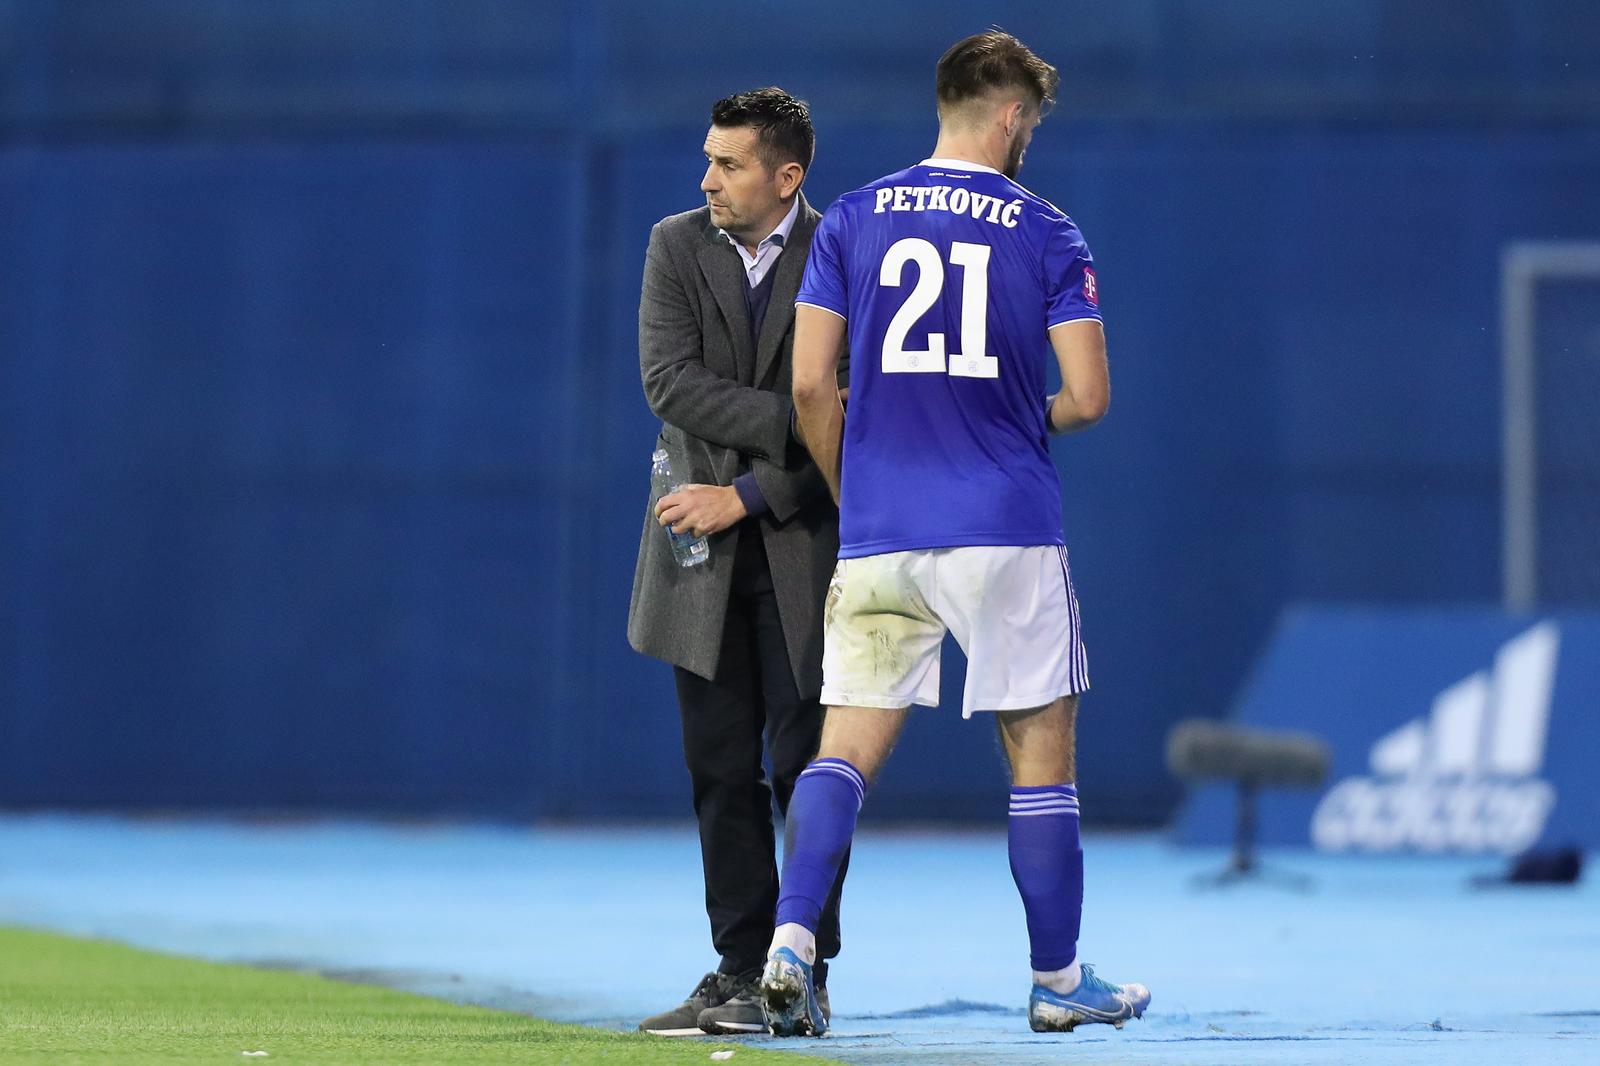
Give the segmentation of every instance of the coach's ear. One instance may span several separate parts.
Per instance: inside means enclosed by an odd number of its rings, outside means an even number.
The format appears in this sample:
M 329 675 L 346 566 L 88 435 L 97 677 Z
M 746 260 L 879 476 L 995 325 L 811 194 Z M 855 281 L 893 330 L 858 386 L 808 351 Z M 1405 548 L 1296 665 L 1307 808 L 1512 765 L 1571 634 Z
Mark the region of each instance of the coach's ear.
M 781 199 L 788 200 L 797 192 L 804 180 L 804 169 L 797 161 L 790 161 L 779 167 L 775 173 L 775 177 L 778 193 Z

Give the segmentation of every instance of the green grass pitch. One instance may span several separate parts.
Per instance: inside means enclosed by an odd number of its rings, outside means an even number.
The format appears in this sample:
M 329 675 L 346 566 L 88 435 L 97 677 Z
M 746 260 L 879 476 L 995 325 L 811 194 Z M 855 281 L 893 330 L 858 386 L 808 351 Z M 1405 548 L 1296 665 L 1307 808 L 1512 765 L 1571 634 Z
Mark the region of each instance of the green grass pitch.
M 385 989 L 345 984 L 311 976 L 175 958 L 113 944 L 0 927 L 0 1064 L 112 1063 L 129 1066 L 182 1063 L 313 1063 L 456 1064 L 503 1063 L 708 1064 L 712 1051 L 736 1049 L 731 1064 L 824 1061 L 709 1040 L 678 1041 L 557 1024 L 516 1014 L 455 1005 Z

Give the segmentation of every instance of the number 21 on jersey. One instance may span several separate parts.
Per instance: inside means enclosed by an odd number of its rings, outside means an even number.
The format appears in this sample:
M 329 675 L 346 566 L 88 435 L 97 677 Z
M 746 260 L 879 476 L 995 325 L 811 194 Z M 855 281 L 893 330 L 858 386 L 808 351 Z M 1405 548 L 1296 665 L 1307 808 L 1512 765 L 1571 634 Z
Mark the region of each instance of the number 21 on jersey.
M 903 238 L 890 246 L 880 266 L 879 281 L 882 286 L 901 287 L 905 265 L 916 263 L 919 276 L 911 292 L 890 321 L 883 344 L 882 369 L 884 373 L 948 373 L 953 376 L 990 379 L 999 377 L 999 359 L 985 353 L 988 300 L 988 266 L 991 250 L 987 245 L 953 241 L 948 258 L 952 266 L 963 268 L 959 352 L 950 352 L 947 366 L 945 333 L 930 330 L 927 349 L 911 350 L 904 345 L 911 328 L 939 299 L 945 280 L 944 262 L 934 244 L 922 238 Z

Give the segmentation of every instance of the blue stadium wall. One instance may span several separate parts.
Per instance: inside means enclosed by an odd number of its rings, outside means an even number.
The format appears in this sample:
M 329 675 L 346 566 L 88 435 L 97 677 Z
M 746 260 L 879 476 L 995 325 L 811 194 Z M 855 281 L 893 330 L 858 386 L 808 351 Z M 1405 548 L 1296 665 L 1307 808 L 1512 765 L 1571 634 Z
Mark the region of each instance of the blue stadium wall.
M 285 5 L 272 25 L 250 4 L 102 7 L 0 3 L 0 805 L 557 817 L 651 817 L 689 813 L 669 669 L 627 649 L 625 617 L 655 426 L 639 391 L 633 317 L 649 225 L 697 203 L 704 110 L 715 95 L 775 81 L 813 100 L 820 150 L 805 190 L 815 204 L 926 154 L 932 143 L 931 64 L 945 42 L 997 20 L 1067 69 L 1065 103 L 1037 134 L 1022 180 L 1075 215 L 1096 253 L 1111 346 L 1115 403 L 1100 428 L 1055 444 L 1094 683 L 1080 723 L 1086 816 L 1129 824 L 1164 819 L 1178 796 L 1160 755 L 1174 719 L 1223 713 L 1282 606 L 1295 600 L 1488 601 L 1499 595 L 1499 249 L 1520 239 L 1600 239 L 1600 19 L 1579 5 L 1474 3 L 1460 25 L 1433 27 L 1422 4 L 1352 4 L 1341 18 L 1269 4 L 1051 5 L 1002 4 L 978 21 L 954 3 L 918 5 L 916 25 L 826 2 L 809 30 L 779 5 L 688 4 L 669 25 L 647 4 L 553 5 Z M 870 808 L 875 818 L 998 818 L 1003 777 L 989 726 L 958 718 L 960 670 L 947 672 L 947 708 L 920 713 Z M 790 35 L 758 57 L 763 32 Z

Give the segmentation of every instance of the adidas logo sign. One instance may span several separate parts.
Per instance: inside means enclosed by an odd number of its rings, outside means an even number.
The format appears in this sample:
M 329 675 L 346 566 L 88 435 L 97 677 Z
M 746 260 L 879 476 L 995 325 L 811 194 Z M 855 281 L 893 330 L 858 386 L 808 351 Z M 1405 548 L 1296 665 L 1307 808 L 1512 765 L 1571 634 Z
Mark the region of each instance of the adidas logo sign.
M 1480 670 L 1437 695 L 1428 718 L 1414 720 L 1376 741 L 1369 758 L 1372 776 L 1346 778 L 1327 793 L 1314 812 L 1311 829 L 1312 842 L 1321 850 L 1390 850 L 1397 849 L 1520 852 L 1537 842 L 1556 799 L 1554 787 L 1537 776 L 1543 765 L 1560 638 L 1557 624 L 1545 621 L 1508 642 L 1498 651 L 1492 673 Z

